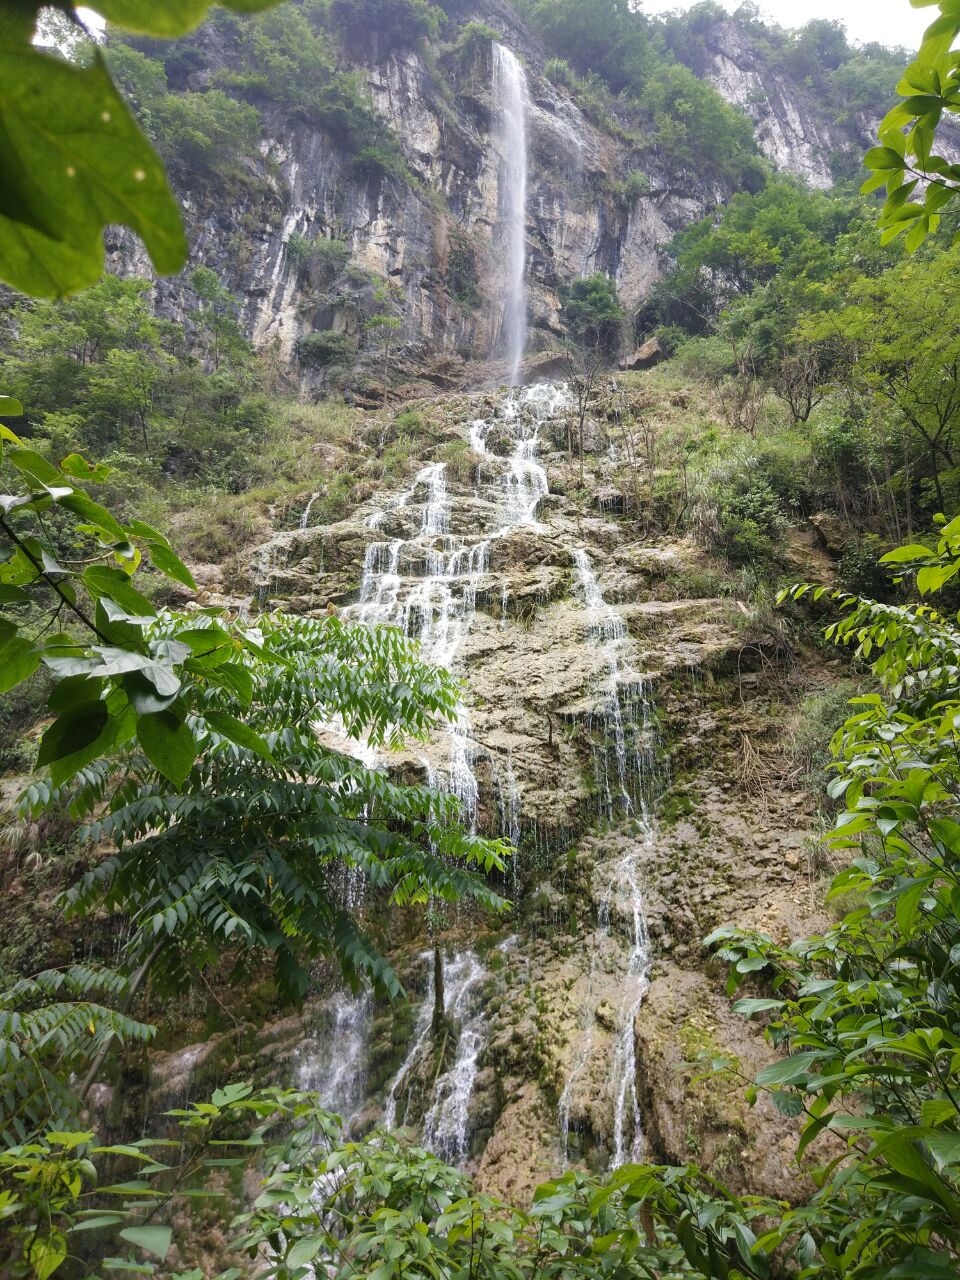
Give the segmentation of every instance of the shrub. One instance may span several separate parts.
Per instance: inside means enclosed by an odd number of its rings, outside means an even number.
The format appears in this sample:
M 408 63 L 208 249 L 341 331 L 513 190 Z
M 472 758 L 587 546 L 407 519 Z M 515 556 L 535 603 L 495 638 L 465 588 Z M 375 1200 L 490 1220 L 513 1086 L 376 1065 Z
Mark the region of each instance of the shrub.
M 759 475 L 752 478 L 745 477 L 737 483 L 741 486 L 720 494 L 719 511 L 718 547 L 733 564 L 742 564 L 771 559 L 775 556 L 776 541 L 786 528 L 787 522 L 777 495 L 767 480 Z
M 544 64 L 544 73 L 547 79 L 557 86 L 573 90 L 577 77 L 573 69 L 567 61 L 558 57 L 552 57 Z
M 410 177 L 410 172 L 401 154 L 392 146 L 379 143 L 362 147 L 353 158 L 351 168 L 355 174 L 370 179 L 398 178 L 405 180 Z
M 243 162 L 258 155 L 262 121 L 255 106 L 234 100 L 219 88 L 202 93 L 167 94 L 152 106 L 149 116 L 160 153 L 171 166 L 220 177 L 232 177 L 241 174 Z
M 608 276 L 600 272 L 560 287 L 562 319 L 570 334 L 579 344 L 609 352 L 616 348 L 625 314 L 619 302 L 615 284 Z
M 486 23 L 481 21 L 470 21 L 463 27 L 457 42 L 457 48 L 463 62 L 471 62 L 480 52 L 489 50 L 491 44 L 501 40 L 501 35 Z
M 329 330 L 320 330 L 308 334 L 301 338 L 297 345 L 297 355 L 300 362 L 305 367 L 318 369 L 347 364 L 353 361 L 355 353 L 353 345 L 345 334 Z
M 480 305 L 481 297 L 478 286 L 478 275 L 474 250 L 468 242 L 461 239 L 455 241 L 449 252 L 447 263 L 447 285 L 450 293 L 465 309 L 475 309 Z
M 350 248 L 346 242 L 320 235 L 311 237 L 295 231 L 290 233 L 284 244 L 284 249 L 288 260 L 298 276 L 314 285 L 331 282 L 339 275 L 349 260 Z
M 344 32 L 349 38 L 367 40 L 372 33 L 376 34 L 381 56 L 395 48 L 408 47 L 424 38 L 431 39 L 437 36 L 445 16 L 442 11 L 427 0 L 331 0 L 330 13 L 338 31 Z
M 618 198 L 631 207 L 642 197 L 650 193 L 651 187 L 650 180 L 646 173 L 639 169 L 635 169 L 628 172 L 623 180 L 615 184 L 614 191 Z

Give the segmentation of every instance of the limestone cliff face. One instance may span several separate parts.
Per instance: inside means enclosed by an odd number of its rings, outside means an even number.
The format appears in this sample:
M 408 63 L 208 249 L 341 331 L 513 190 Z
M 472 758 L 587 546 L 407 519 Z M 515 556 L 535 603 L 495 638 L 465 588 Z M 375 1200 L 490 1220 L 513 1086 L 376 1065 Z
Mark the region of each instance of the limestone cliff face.
M 244 328 L 258 346 L 275 346 L 283 361 L 293 361 L 298 340 L 316 329 L 356 334 L 364 311 L 376 310 L 364 271 L 397 287 L 398 347 L 418 369 L 438 355 L 484 360 L 497 356 L 504 293 L 503 210 L 489 46 L 479 46 L 470 57 L 448 47 L 437 61 L 432 50 L 353 54 L 355 68 L 367 83 L 372 100 L 398 137 L 412 179 L 359 173 L 353 156 L 322 130 L 275 107 L 265 108 L 259 193 L 222 204 L 208 194 L 183 190 L 192 247 L 191 263 L 211 266 L 241 299 Z M 571 96 L 543 76 L 546 51 L 502 0 L 478 0 L 476 10 L 463 16 L 491 24 L 525 61 L 530 96 L 527 219 L 527 273 L 531 352 L 551 347 L 560 331 L 558 285 L 599 269 L 614 277 L 626 308 L 637 308 L 662 270 L 659 249 L 681 228 L 731 194 L 696 175 L 672 173 L 654 153 L 635 154 L 627 142 L 589 121 Z M 776 165 L 821 186 L 830 185 L 829 153 L 851 143 L 851 135 L 828 121 L 808 92 L 770 69 L 735 23 L 721 21 L 707 35 L 707 61 L 696 70 L 753 119 L 759 147 Z M 346 273 L 325 290 L 307 289 L 284 246 L 292 233 L 341 239 L 351 253 Z M 194 304 L 184 277 L 158 281 L 158 309 L 181 322 Z M 149 275 L 149 265 L 130 239 L 117 235 L 112 265 Z M 616 183 L 634 167 L 645 170 L 650 191 L 629 202 L 616 193 Z M 224 53 L 208 44 L 203 51 L 214 69 Z M 470 277 L 468 289 L 457 286 L 457 271 Z M 868 121 L 852 141 L 869 136 Z

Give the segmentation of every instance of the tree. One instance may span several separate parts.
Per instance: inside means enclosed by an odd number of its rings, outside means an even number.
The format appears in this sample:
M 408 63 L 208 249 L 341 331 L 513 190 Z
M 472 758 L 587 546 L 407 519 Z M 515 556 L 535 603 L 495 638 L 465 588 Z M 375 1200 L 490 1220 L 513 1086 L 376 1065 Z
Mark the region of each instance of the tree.
M 618 298 L 615 282 L 601 271 L 560 286 L 561 316 L 569 333 L 578 346 L 597 351 L 603 358 L 613 355 L 619 342 L 625 314 Z
M 853 903 L 824 935 L 781 945 L 764 935 L 724 928 L 708 939 L 732 965 L 730 989 L 759 976 L 769 994 L 743 999 L 734 1007 L 747 1016 L 763 1016 L 770 1040 L 790 1055 L 760 1073 L 755 1086 L 770 1090 L 780 1111 L 805 1117 L 798 1154 L 825 1131 L 842 1140 L 810 1203 L 788 1211 L 760 1241 L 765 1248 L 792 1246 L 809 1277 L 952 1276 L 960 1237 L 960 1042 L 955 1016 L 960 994 L 960 822 L 960 704 L 954 676 L 960 662 L 960 631 L 953 616 L 939 614 L 925 599 L 951 584 L 960 572 L 960 517 L 941 527 L 930 544 L 911 544 L 887 553 L 881 563 L 914 577 L 920 601 L 894 606 L 802 584 L 788 592 L 792 599 L 832 597 L 842 614 L 825 632 L 827 639 L 851 648 L 870 668 L 882 691 L 854 698 L 852 713 L 833 739 L 835 776 L 828 791 L 845 805 L 827 838 L 846 863 L 832 881 L 830 898 Z
M 931 232 L 937 231 L 943 213 L 960 192 L 960 167 L 933 150 L 944 115 L 960 112 L 960 47 L 956 47 L 960 28 L 960 14 L 951 0 L 940 0 L 940 14 L 926 30 L 916 59 L 908 65 L 896 89 L 903 99 L 886 114 L 877 131 L 880 145 L 868 151 L 863 162 L 873 173 L 863 184 L 864 193 L 886 187 L 887 195 L 879 221 L 884 244 L 904 233 L 907 250 L 914 252 Z M 916 8 L 932 5 L 936 0 L 912 0 Z
M 344 903 L 343 876 L 359 873 L 379 900 L 398 905 L 469 898 L 494 911 L 507 905 L 473 870 L 502 871 L 509 851 L 504 844 L 466 834 L 455 796 L 395 781 L 358 759 L 359 749 L 398 748 L 407 737 L 423 738 L 440 720 L 456 717 L 456 687 L 449 674 L 422 663 L 411 644 L 392 629 L 343 624 L 339 619 L 303 620 L 280 616 L 260 619 L 254 646 L 239 665 L 230 661 L 230 633 L 212 620 L 198 627 L 191 619 L 166 618 L 159 628 L 171 644 L 189 644 L 195 654 L 213 655 L 212 679 L 186 693 L 183 742 L 169 740 L 162 761 L 142 741 L 87 769 L 70 799 L 72 813 L 92 816 L 82 835 L 97 845 L 108 839 L 116 849 L 65 896 L 69 914 L 104 908 L 126 912 L 134 925 L 124 962 L 132 970 L 150 956 L 153 974 L 173 987 L 233 947 L 273 959 L 278 987 L 285 1000 L 300 1000 L 310 983 L 309 964 L 320 955 L 334 959 L 355 989 L 368 980 L 392 999 L 402 994 L 398 979 Z M 64 794 L 36 783 L 29 794 L 35 807 L 64 802 Z M 332 746 L 316 733 L 316 725 L 339 726 Z
M 943 475 L 955 466 L 960 388 L 960 312 L 953 287 L 960 251 L 953 249 L 909 262 L 875 277 L 838 281 L 838 288 L 830 291 L 838 310 L 826 306 L 801 325 L 800 332 L 815 340 L 840 340 L 850 348 L 849 377 L 858 386 L 892 410 L 913 435 L 931 486 L 934 509 L 942 511 L 954 494 L 945 493 Z

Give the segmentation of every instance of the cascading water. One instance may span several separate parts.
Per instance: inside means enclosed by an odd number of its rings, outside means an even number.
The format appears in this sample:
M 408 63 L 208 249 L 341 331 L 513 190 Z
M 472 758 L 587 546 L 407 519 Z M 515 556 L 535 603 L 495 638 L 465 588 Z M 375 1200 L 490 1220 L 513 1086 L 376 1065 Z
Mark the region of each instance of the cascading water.
M 604 598 L 588 554 L 576 548 L 573 557 L 585 609 L 589 616 L 589 634 L 596 640 L 604 667 L 603 702 L 598 715 L 601 741 L 594 746 L 594 768 L 602 816 L 611 820 L 617 811 L 638 817 L 641 832 L 626 853 L 608 866 L 598 914 L 598 932 L 602 938 L 611 936 L 614 900 L 623 901 L 629 925 L 630 949 L 623 981 L 623 994 L 617 1016 L 609 1079 L 613 1116 L 611 1169 L 641 1155 L 643 1139 L 636 1074 L 635 1021 L 649 984 L 650 949 L 637 868 L 640 853 L 655 837 L 649 804 L 657 769 L 655 723 L 645 680 L 635 670 L 631 643 L 624 620 Z M 559 1131 L 564 1161 L 568 1159 L 571 1116 L 576 1089 L 594 1053 L 597 996 L 587 1002 L 585 1029 L 559 1101 Z M 593 990 L 596 976 L 595 950 L 588 984 Z
M 526 343 L 527 320 L 525 286 L 526 244 L 527 154 L 526 122 L 529 97 L 525 72 L 514 53 L 501 44 L 493 43 L 493 93 L 497 111 L 495 145 L 499 155 L 500 204 L 506 273 L 501 339 L 509 364 L 511 386 L 518 382 Z
M 465 425 L 479 464 L 466 511 L 458 507 L 443 462 L 426 463 L 405 490 L 385 499 L 365 518 L 370 534 L 354 616 L 366 623 L 391 623 L 420 642 L 425 659 L 457 670 L 480 597 L 506 616 L 508 586 L 491 578 L 490 562 L 498 540 L 521 528 L 540 532 L 539 507 L 548 493 L 547 474 L 537 458 L 541 428 L 569 408 L 569 393 L 562 386 L 543 384 L 510 392 L 494 411 Z M 582 1033 L 575 1046 L 560 1102 L 559 1125 L 565 1160 L 570 1131 L 577 1126 L 587 1083 L 594 1094 L 599 1070 L 606 1072 L 606 1100 L 610 1109 L 609 1158 L 613 1168 L 640 1153 L 643 1139 L 637 1089 L 634 1023 L 648 985 L 649 951 L 639 878 L 640 856 L 653 838 L 649 807 L 656 775 L 655 722 L 646 681 L 640 672 L 623 617 L 605 600 L 589 555 L 580 547 L 571 550 L 585 626 L 598 666 L 598 702 L 590 720 L 598 817 L 630 817 L 633 836 L 597 869 L 598 922 L 593 944 L 600 958 L 590 973 Z M 445 1008 L 457 1041 L 452 1062 L 436 1075 L 432 987 L 420 1005 L 405 1059 L 385 1092 L 385 1122 L 390 1127 L 422 1115 L 423 1141 L 446 1159 L 463 1164 L 470 1152 L 470 1105 L 486 1038 L 482 1000 L 486 970 L 469 950 L 450 957 L 445 972 Z M 466 707 L 446 731 L 441 758 L 423 759 L 430 783 L 455 791 L 474 821 L 480 792 L 474 768 L 480 756 L 490 759 L 500 833 L 516 841 L 520 832 L 522 796 L 509 746 L 489 751 L 474 740 Z M 331 1106 L 350 1116 L 360 1105 L 371 1008 L 362 999 L 341 996 L 334 1000 L 329 1048 L 318 1043 L 302 1066 L 301 1081 L 321 1087 Z M 614 1019 L 601 1040 L 596 1015 L 604 990 L 609 993 L 611 949 L 622 945 Z M 258 577 L 269 582 L 276 569 L 264 558 Z M 522 263 L 518 278 L 522 308 Z
M 365 1097 L 366 1064 L 369 1041 L 372 1000 L 369 993 L 358 997 L 339 990 L 332 996 L 323 1021 L 301 1041 L 298 1058 L 298 1087 L 316 1091 L 326 1108 L 342 1116 L 346 1133 L 350 1133 L 350 1122 Z
M 423 1120 L 423 1142 L 426 1147 L 448 1162 L 461 1165 L 469 1153 L 469 1105 L 478 1069 L 478 1059 L 484 1044 L 484 1012 L 477 999 L 488 974 L 475 954 L 467 952 L 453 958 L 444 971 L 445 1015 L 458 1033 L 456 1056 L 450 1067 L 439 1075 L 434 1086 L 432 1103 Z
M 548 490 L 546 473 L 535 457 L 541 423 L 559 412 L 567 402 L 565 390 L 546 383 L 512 392 L 496 417 L 474 420 L 469 427 L 470 441 L 489 479 L 482 486 L 483 501 L 490 511 L 488 528 L 471 535 L 450 534 L 452 503 L 446 482 L 445 463 L 430 463 L 421 468 L 410 487 L 367 518 L 367 528 L 379 529 L 405 519 L 409 508 L 420 505 L 420 525 L 415 535 L 370 543 L 365 554 L 357 612 L 360 622 L 394 624 L 420 643 L 426 660 L 453 669 L 476 612 L 477 593 L 489 576 L 490 552 L 494 542 L 522 525 L 536 526 L 536 509 Z M 474 767 L 477 752 L 466 707 L 460 706 L 456 720 L 446 727 L 446 760 L 434 779 L 458 795 L 471 822 L 475 817 L 479 793 Z M 505 457 L 490 450 L 486 441 L 495 427 L 513 441 L 510 453 Z

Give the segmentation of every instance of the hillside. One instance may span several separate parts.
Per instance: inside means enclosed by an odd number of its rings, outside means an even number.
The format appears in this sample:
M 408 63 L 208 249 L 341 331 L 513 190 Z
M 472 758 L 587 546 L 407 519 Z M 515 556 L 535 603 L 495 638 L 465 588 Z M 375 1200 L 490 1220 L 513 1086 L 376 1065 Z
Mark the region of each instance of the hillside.
M 52 17 L 57 54 L 112 74 L 168 172 L 190 245 L 182 272 L 161 275 L 133 230 L 109 227 L 105 276 L 67 298 L 3 295 L 0 430 L 13 492 L 4 498 L 0 571 L 0 1222 L 0 1269 L 39 1280 L 127 1271 L 185 1280 L 258 1276 L 383 1280 L 739 1280 L 858 1280 L 955 1273 L 960 1160 L 957 892 L 957 586 L 960 563 L 960 307 L 955 298 L 957 215 L 945 196 L 919 238 L 877 234 L 878 198 L 857 188 L 908 54 L 849 43 L 836 22 L 789 30 L 705 2 L 681 16 L 650 17 L 618 0 L 301 0 L 251 14 L 219 8 L 187 35 L 168 14 L 128 19 L 108 28 L 100 51 Z M 906 143 L 886 133 L 871 168 L 907 172 Z

